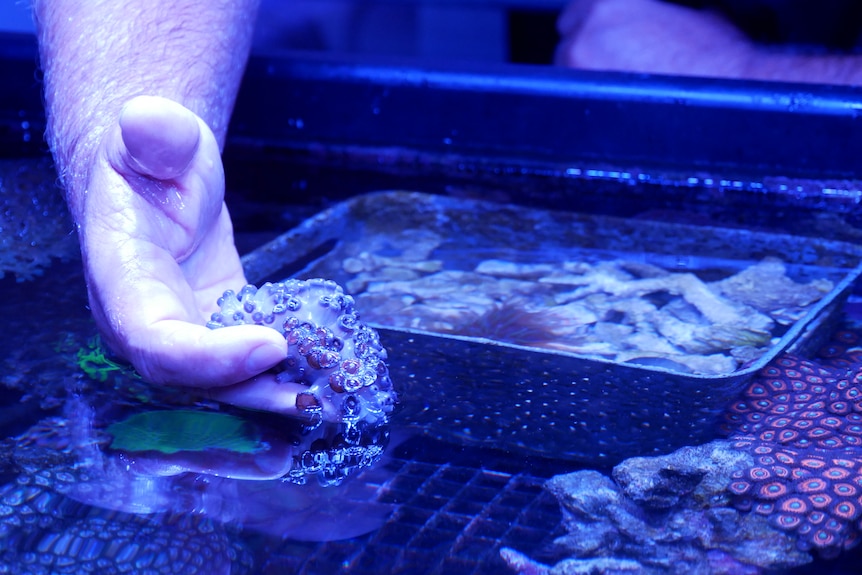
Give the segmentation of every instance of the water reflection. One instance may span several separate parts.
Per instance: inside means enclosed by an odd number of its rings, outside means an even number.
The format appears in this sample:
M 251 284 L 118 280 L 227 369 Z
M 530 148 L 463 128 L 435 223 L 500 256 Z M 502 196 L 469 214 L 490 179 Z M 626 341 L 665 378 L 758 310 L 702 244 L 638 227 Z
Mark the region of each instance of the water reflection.
M 277 540 L 322 541 L 353 538 L 380 528 L 391 515 L 393 505 L 377 502 L 381 486 L 387 479 L 381 467 L 368 471 L 371 461 L 355 461 L 356 477 L 332 487 L 313 480 L 301 485 L 283 477 L 295 462 L 293 455 L 325 435 L 324 425 L 304 436 L 296 422 L 288 422 L 279 433 L 266 424 L 248 421 L 260 430 L 260 447 L 257 451 L 241 450 L 237 446 L 191 449 L 188 438 L 172 437 L 183 449 L 116 450 L 110 447 L 113 438 L 105 430 L 103 418 L 117 410 L 99 402 L 103 394 L 75 394 L 67 404 L 62 415 L 48 418 L 6 444 L 5 456 L 18 476 L 0 490 L 0 537 L 5 543 L 1 573 L 122 572 L 132 568 L 138 572 L 250 572 L 252 557 L 238 536 L 252 531 Z M 368 441 L 382 446 L 387 436 L 383 429 Z M 171 425 L 170 411 L 159 411 L 165 425 Z M 195 409 L 181 415 L 212 413 Z M 155 430 L 157 423 L 147 422 Z

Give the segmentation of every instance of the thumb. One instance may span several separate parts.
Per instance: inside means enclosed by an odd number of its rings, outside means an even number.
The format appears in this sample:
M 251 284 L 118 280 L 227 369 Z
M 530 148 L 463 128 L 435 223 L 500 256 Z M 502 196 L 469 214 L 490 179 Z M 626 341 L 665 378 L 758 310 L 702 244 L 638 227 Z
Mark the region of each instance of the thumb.
M 129 167 L 139 174 L 161 180 L 167 180 L 179 177 L 186 171 L 197 151 L 201 136 L 201 131 L 198 120 L 195 114 L 180 104 L 166 98 L 151 96 L 138 96 L 129 101 L 120 113 L 119 122 L 123 143 L 127 152 L 125 160 Z

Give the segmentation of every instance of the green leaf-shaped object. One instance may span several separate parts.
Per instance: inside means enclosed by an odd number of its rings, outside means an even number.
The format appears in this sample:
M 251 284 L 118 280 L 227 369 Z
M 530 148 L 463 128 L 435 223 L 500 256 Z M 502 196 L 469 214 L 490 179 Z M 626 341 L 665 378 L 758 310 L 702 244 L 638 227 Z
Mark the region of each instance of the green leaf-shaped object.
M 222 449 L 240 453 L 255 453 L 265 449 L 265 444 L 261 442 L 259 432 L 249 423 L 241 418 L 229 414 L 188 410 L 164 410 L 139 413 L 107 427 L 107 432 L 113 437 L 111 448 L 130 452 L 143 451 L 156 451 L 167 454 L 183 451 L 203 451 L 209 449 Z

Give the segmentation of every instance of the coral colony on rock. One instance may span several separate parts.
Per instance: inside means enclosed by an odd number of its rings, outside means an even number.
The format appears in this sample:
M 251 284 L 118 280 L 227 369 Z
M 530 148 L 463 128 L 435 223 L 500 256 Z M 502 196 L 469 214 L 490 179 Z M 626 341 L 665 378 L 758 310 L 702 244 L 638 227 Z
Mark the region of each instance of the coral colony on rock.
M 846 355 L 859 363 L 846 367 L 832 367 L 786 356 L 764 369 L 759 379 L 748 388 L 743 399 L 732 406 L 729 417 L 737 426 L 732 436 L 739 438 L 733 445 L 754 455 L 754 466 L 734 473 L 730 491 L 735 494 L 737 507 L 766 516 L 774 527 L 796 533 L 801 549 L 815 548 L 824 557 L 834 557 L 859 543 L 862 508 L 862 360 L 862 349 Z
M 267 283 L 259 288 L 249 284 L 236 293 L 228 290 L 219 300 L 220 311 L 213 314 L 208 327 L 215 329 L 233 325 L 252 324 L 272 327 L 283 334 L 288 344 L 288 357 L 277 369 L 276 381 L 304 384 L 308 389 L 296 396 L 296 410 L 306 422 L 305 435 L 315 431 L 315 441 L 305 450 L 294 456 L 295 463 L 287 477 L 303 483 L 308 475 L 317 475 L 321 480 L 339 482 L 348 468 L 368 465 L 381 455 L 388 432 L 387 425 L 397 398 L 385 363 L 387 356 L 376 331 L 360 322 L 354 307 L 354 301 L 336 282 L 320 279 L 301 280 L 290 279 L 279 283 Z
M 858 545 L 862 528 L 862 349 L 859 334 L 853 331 L 839 331 L 815 362 L 785 355 L 765 367 L 728 411 L 724 431 L 730 438 L 695 447 L 686 447 L 665 456 L 630 458 L 613 469 L 613 480 L 595 471 L 581 471 L 555 477 L 546 485 L 563 506 L 565 535 L 557 540 L 557 551 L 566 557 L 553 566 L 538 563 L 509 548 L 501 553 L 509 567 L 523 574 L 580 573 L 717 573 L 754 575 L 811 563 L 814 555 L 831 560 Z

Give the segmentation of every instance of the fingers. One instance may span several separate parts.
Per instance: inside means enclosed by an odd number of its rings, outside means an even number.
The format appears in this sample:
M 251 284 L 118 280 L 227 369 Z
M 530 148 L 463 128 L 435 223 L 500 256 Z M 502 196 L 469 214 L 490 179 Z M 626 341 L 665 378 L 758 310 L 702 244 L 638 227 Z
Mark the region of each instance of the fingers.
M 200 128 L 197 117 L 189 110 L 176 102 L 165 98 L 150 96 L 139 96 L 129 101 L 124 107 L 120 115 L 119 122 L 123 142 L 127 151 L 126 163 L 139 174 L 162 180 L 174 179 L 183 174 L 189 166 L 198 148 L 200 140 Z
M 125 346 L 132 362 L 146 380 L 157 383 L 206 388 L 228 386 L 251 378 L 283 361 L 287 355 L 287 345 L 283 337 L 276 331 L 266 327 L 246 325 L 213 330 L 181 320 L 165 319 L 145 327 L 141 334 L 131 334 Z
M 264 374 L 250 380 L 242 382 L 236 385 L 210 389 L 207 393 L 208 397 L 214 400 L 249 409 L 273 412 L 294 417 L 304 417 L 296 407 L 297 395 L 308 391 L 308 387 L 299 383 L 279 382 L 272 375 Z M 338 416 L 338 412 L 332 402 L 324 398 L 322 416 L 324 421 L 335 421 Z M 216 331 L 226 331 L 233 328 L 222 328 Z
M 561 17 L 558 24 L 562 39 L 555 58 L 558 64 L 581 69 L 622 71 L 713 77 L 739 77 L 743 73 L 746 61 L 750 55 L 751 47 L 744 35 L 722 16 L 713 11 L 654 0 L 574 0 Z

